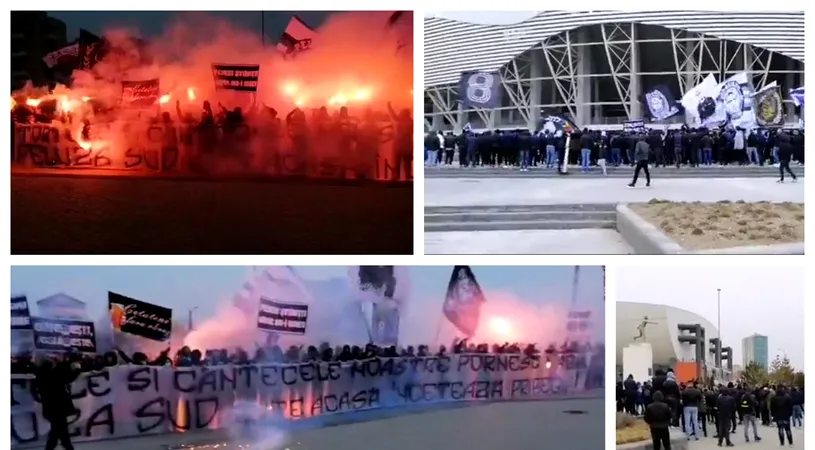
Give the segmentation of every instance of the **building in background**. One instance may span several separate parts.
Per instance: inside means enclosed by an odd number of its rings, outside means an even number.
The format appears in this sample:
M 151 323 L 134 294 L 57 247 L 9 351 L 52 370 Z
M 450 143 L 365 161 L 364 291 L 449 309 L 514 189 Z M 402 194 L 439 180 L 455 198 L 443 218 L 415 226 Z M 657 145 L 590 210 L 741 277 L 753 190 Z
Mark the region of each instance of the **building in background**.
M 745 367 L 752 362 L 754 362 L 765 368 L 769 367 L 768 337 L 754 333 L 753 335 L 743 338 L 742 341 L 743 366 Z
M 71 296 L 62 293 L 58 293 L 36 301 L 37 311 L 36 317 L 55 319 L 90 320 L 86 307 L 86 303 Z
M 651 346 L 653 369 L 674 369 L 680 382 L 712 377 L 717 380 L 733 380 L 732 348 L 720 345 L 719 333 L 715 325 L 703 317 L 686 310 L 664 305 L 618 301 L 616 305 L 617 314 L 616 341 L 616 361 L 618 378 L 628 376 L 623 371 L 623 356 L 624 348 L 644 342 Z M 648 323 L 643 328 L 644 339 L 639 337 L 639 328 L 644 322 Z
M 758 88 L 776 81 L 784 92 L 804 85 L 804 11 L 773 12 L 655 11 L 544 11 L 520 23 L 487 25 L 434 17 L 424 19 L 424 71 L 425 127 L 434 130 L 461 130 L 468 122 L 475 129 L 525 126 L 534 130 L 542 115 L 562 115 L 572 119 L 577 126 L 597 128 L 620 126 L 624 121 L 647 119 L 648 108 L 643 97 L 650 88 L 663 85 L 678 99 L 712 73 L 720 82 L 744 70 L 751 75 L 753 85 Z M 491 72 L 499 75 L 491 86 L 470 86 L 480 93 L 497 85 L 500 103 L 489 108 L 465 109 L 460 102 L 459 84 L 463 72 Z M 792 100 L 785 99 L 787 124 L 797 127 L 799 122 Z M 660 123 L 684 123 L 684 114 L 679 114 Z
M 62 21 L 49 16 L 46 12 L 38 11 L 11 11 L 11 90 L 22 88 L 29 79 L 35 85 L 43 85 L 51 82 L 51 74 L 43 59 L 45 55 L 67 45 L 67 37 L 66 24 Z

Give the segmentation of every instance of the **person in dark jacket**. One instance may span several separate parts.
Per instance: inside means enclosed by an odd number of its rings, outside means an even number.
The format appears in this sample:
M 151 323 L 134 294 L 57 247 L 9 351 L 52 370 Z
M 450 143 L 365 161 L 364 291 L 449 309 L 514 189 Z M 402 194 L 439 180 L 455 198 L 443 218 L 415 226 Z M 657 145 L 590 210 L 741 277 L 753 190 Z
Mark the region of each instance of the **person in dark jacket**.
M 676 380 L 673 370 L 668 369 L 665 380 L 662 387 L 662 391 L 666 402 L 672 408 L 673 416 L 672 425 L 678 427 L 680 420 L 680 407 L 681 391 L 679 385 Z
M 636 413 L 636 404 L 637 392 L 638 390 L 636 381 L 634 379 L 632 374 L 629 374 L 623 384 L 624 392 L 624 402 L 625 410 L 628 414 L 635 415 Z
M 708 412 L 708 421 L 712 422 L 717 433 L 715 437 L 718 437 L 718 411 L 717 407 L 718 393 L 715 388 L 706 390 L 705 395 L 705 402 L 707 406 Z
M 793 440 L 790 426 L 790 422 L 793 412 L 792 400 L 783 385 L 778 385 L 775 396 L 770 401 L 770 412 L 777 426 L 778 434 L 781 446 L 785 444 L 784 436 L 786 435 L 788 441 L 791 447 L 793 444 Z
M 594 146 L 594 138 L 593 133 L 588 130 L 589 129 L 584 129 L 580 139 L 580 145 L 581 151 L 580 150 L 581 161 L 581 171 L 586 172 L 590 171 L 591 152 Z
M 740 395 L 741 396 L 738 408 L 742 418 L 743 429 L 745 441 L 750 443 L 749 432 L 750 427 L 752 427 L 754 440 L 757 442 L 762 441 L 758 434 L 756 423 L 756 417 L 758 409 L 758 402 L 753 394 L 748 389 Z
M 779 166 L 780 178 L 779 183 L 784 183 L 784 176 L 785 170 L 791 176 L 794 182 L 797 181 L 797 176 L 790 170 L 790 164 L 793 154 L 793 148 L 790 136 L 780 130 L 777 139 L 778 144 Z
M 634 148 L 634 156 L 637 161 L 634 174 L 632 181 L 628 186 L 632 188 L 636 186 L 640 171 L 644 170 L 646 177 L 646 187 L 650 187 L 651 179 L 648 167 L 650 152 L 650 148 L 644 136 L 641 135 Z
M 685 432 L 689 440 L 693 438 L 698 441 L 699 437 L 699 408 L 702 403 L 702 392 L 697 388 L 696 383 L 693 383 L 692 385 L 684 389 L 681 395 L 682 399 L 683 413 L 685 428 Z
M 733 446 L 730 437 L 731 419 L 736 408 L 736 401 L 733 397 L 730 388 L 721 388 L 717 403 L 718 446 L 722 446 L 723 440 L 728 447 Z
M 59 442 L 65 450 L 74 450 L 71 442 L 67 419 L 77 411 L 71 398 L 70 385 L 79 375 L 79 362 L 69 363 L 65 361 L 54 364 L 50 361 L 44 361 L 36 373 L 33 388 L 34 398 L 42 404 L 42 417 L 50 423 L 50 428 L 45 448 L 47 450 L 55 450 Z
M 659 450 L 663 449 L 667 450 L 671 450 L 670 437 L 670 426 L 672 419 L 672 412 L 670 407 L 664 402 L 664 398 L 661 392 L 657 391 L 653 393 L 653 401 L 645 410 L 644 421 L 649 425 L 651 432 L 653 447 L 654 450 Z
M 792 427 L 803 427 L 802 419 L 803 417 L 803 411 L 804 399 L 803 392 L 797 388 L 793 387 L 790 392 L 790 396 L 792 403 Z

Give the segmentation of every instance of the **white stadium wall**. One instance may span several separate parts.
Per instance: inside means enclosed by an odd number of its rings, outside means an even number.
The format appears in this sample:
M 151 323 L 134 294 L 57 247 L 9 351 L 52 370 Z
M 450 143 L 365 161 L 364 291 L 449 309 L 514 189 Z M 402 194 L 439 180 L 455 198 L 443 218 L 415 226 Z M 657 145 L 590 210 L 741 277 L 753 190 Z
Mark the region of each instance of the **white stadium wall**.
M 545 11 L 519 23 L 505 24 L 471 23 L 439 17 L 425 17 L 424 48 L 425 116 L 427 127 L 435 129 L 459 129 L 469 121 L 474 128 L 489 128 L 529 126 L 542 114 L 570 114 L 578 126 L 620 125 L 624 120 L 643 119 L 642 92 L 655 84 L 671 84 L 677 99 L 709 73 L 714 73 L 719 81 L 742 71 L 750 73 L 757 88 L 776 80 L 786 92 L 789 88 L 804 86 L 804 12 L 618 11 Z M 503 88 L 502 106 L 489 111 L 459 109 L 458 84 L 462 71 L 500 72 Z M 789 101 L 786 111 L 788 123 L 797 123 L 796 111 Z
M 671 366 L 673 361 L 695 361 L 695 350 L 693 345 L 679 342 L 680 333 L 677 326 L 681 324 L 700 324 L 705 330 L 707 340 L 718 336 L 717 328 L 706 319 L 690 311 L 663 305 L 617 301 L 616 306 L 617 315 L 616 348 L 616 366 L 623 365 L 623 349 L 634 342 L 634 338 L 638 335 L 637 328 L 647 315 L 650 324 L 645 327 L 646 342 L 651 345 L 653 352 L 653 363 L 662 366 Z M 715 359 L 710 352 L 709 342 L 706 346 L 706 364 L 710 367 L 715 367 Z M 724 347 L 732 343 L 725 342 Z

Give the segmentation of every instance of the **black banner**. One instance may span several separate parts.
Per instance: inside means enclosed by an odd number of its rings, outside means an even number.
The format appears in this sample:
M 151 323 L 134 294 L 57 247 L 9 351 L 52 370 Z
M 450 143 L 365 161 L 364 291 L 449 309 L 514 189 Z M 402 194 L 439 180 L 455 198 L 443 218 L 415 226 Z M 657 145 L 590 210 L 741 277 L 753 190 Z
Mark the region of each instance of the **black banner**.
M 149 303 L 109 291 L 109 309 L 112 326 L 114 330 L 135 335 L 157 341 L 164 341 L 170 338 L 172 330 L 172 309 Z
M 55 351 L 64 351 L 73 350 L 85 353 L 96 353 L 95 330 L 94 323 L 90 321 L 38 318 L 31 317 L 31 324 L 33 328 L 35 346 L 36 350 Z
M 392 299 L 396 288 L 396 279 L 394 275 L 394 266 L 360 266 L 358 271 L 360 287 L 361 290 L 378 290 L 384 288 L 383 294 L 385 298 Z
M 27 330 L 31 329 L 30 314 L 26 296 L 11 297 L 11 330 Z
M 257 325 L 259 329 L 272 332 L 291 334 L 305 334 L 307 326 L 308 312 L 308 305 L 300 303 L 285 302 L 272 300 L 261 297 Z
M 212 64 L 212 70 L 215 83 L 217 89 L 240 91 L 256 92 L 259 78 L 259 65 Z
M 98 62 L 102 60 L 107 52 L 107 42 L 103 39 L 84 29 L 80 29 L 78 59 L 79 59 L 78 70 L 91 70 Z
M 499 72 L 462 72 L 459 84 L 459 99 L 465 109 L 482 108 L 489 109 L 501 107 L 501 97 L 502 91 L 501 78 Z
M 280 37 L 277 47 L 278 51 L 285 57 L 292 57 L 304 51 L 309 50 L 312 46 L 313 39 L 316 35 L 316 31 L 310 27 L 301 19 L 295 15 L 290 20 L 284 32 Z
M 678 114 L 680 111 L 675 98 L 668 87 L 664 85 L 658 85 L 643 93 L 644 100 L 653 121 L 659 121 L 667 119 Z
M 157 104 L 160 96 L 160 86 L 159 79 L 150 79 L 152 80 L 134 81 L 122 81 L 122 91 L 121 102 L 123 106 L 130 107 L 149 107 Z

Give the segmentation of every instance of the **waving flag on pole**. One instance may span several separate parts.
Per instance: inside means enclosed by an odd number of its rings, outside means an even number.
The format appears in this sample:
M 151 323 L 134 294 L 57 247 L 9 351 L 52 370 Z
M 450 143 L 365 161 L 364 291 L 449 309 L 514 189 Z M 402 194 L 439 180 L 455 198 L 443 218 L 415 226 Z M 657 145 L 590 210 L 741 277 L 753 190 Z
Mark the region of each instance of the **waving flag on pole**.
M 397 42 L 396 51 L 397 53 L 412 46 L 413 31 L 412 22 L 413 20 L 411 12 L 403 11 L 395 11 L 390 16 L 386 24 L 386 28 L 397 31 Z
M 290 20 L 276 47 L 278 51 L 286 57 L 293 57 L 298 54 L 311 48 L 313 41 L 317 34 L 315 30 L 310 27 L 301 19 L 295 14 Z
M 478 327 L 481 304 L 486 301 L 485 297 L 470 267 L 466 266 L 454 266 L 443 306 L 443 314 L 456 328 L 468 338 L 474 335 Z

